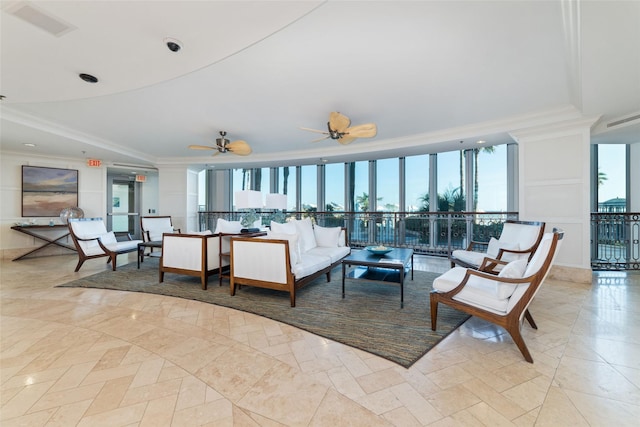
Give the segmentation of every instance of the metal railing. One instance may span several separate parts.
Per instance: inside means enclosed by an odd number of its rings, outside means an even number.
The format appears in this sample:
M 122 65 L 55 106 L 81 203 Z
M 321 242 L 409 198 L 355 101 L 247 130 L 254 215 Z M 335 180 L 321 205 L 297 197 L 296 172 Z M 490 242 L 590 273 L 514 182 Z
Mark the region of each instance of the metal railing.
M 413 249 L 416 253 L 428 255 L 446 257 L 454 250 L 466 248 L 470 240 L 488 242 L 491 237 L 499 238 L 505 220 L 518 220 L 518 213 L 514 212 L 365 212 L 308 212 L 286 212 L 286 218 L 300 218 L 309 217 L 320 226 L 340 226 L 348 229 L 350 246 L 357 248 L 375 244 L 380 244 Z M 591 213 L 591 265 L 593 270 L 640 270 L 640 213 Z M 215 230 L 217 219 L 240 220 L 243 212 L 199 212 L 199 225 L 201 230 Z M 274 217 L 274 213 L 270 211 L 258 212 L 265 227 Z
M 640 213 L 591 213 L 591 265 L 593 270 L 640 270 Z
M 425 212 L 308 212 L 286 212 L 286 218 L 299 218 L 309 217 L 318 225 L 328 227 L 342 226 L 349 231 L 349 245 L 356 248 L 376 244 L 380 244 L 413 249 L 415 253 L 446 257 L 454 250 L 466 248 L 471 240 L 488 242 L 491 237 L 499 237 L 505 220 L 518 220 L 518 214 L 514 212 L 439 212 L 435 213 Z M 240 220 L 242 212 L 209 212 L 199 212 L 199 226 L 201 230 L 215 230 L 218 218 L 229 220 Z M 257 212 L 261 216 L 263 225 L 268 226 L 275 213 L 268 211 Z

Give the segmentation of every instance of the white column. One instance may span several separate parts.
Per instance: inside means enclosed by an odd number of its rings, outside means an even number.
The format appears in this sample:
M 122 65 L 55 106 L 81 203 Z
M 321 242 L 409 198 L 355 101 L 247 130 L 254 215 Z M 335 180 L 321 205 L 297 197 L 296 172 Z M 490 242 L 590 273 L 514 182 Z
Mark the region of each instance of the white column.
M 553 125 L 512 132 L 512 136 L 518 142 L 519 192 L 519 216 L 520 220 L 542 221 L 546 222 L 546 231 L 550 231 L 555 227 L 563 229 L 565 234 L 561 249 L 556 259 L 552 275 L 556 277 L 579 282 L 591 282 L 590 250 L 590 129 L 596 118 L 571 120 Z
M 629 161 L 629 169 L 628 174 L 629 176 L 627 196 L 630 202 L 630 212 L 640 212 L 640 167 L 636 166 L 640 164 L 640 142 L 630 144 Z
M 197 213 L 198 209 L 198 170 L 193 170 L 186 166 L 161 166 L 158 168 L 159 174 L 159 215 L 171 215 L 174 228 L 180 228 L 183 233 L 191 231 L 198 231 Z

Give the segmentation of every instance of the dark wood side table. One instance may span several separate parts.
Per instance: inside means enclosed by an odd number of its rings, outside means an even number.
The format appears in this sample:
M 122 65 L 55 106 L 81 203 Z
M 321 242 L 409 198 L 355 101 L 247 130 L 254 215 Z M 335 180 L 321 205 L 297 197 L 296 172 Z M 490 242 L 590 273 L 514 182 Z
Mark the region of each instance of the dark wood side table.
M 376 255 L 369 252 L 365 249 L 358 251 L 354 251 L 342 260 L 342 298 L 345 298 L 345 277 L 356 279 L 386 282 L 392 282 L 399 283 L 400 289 L 401 308 L 403 308 L 404 301 L 404 279 L 408 269 L 410 269 L 412 281 L 414 277 L 413 249 L 399 248 L 395 248 L 390 252 L 383 255 Z M 346 271 L 346 267 L 352 265 L 360 267 L 352 271 L 347 276 Z
M 143 262 L 145 248 L 162 248 L 162 241 L 146 241 L 148 242 L 144 242 L 138 243 L 138 248 L 137 267 L 139 270 L 140 266 L 140 263 Z
M 25 225 L 23 226 L 19 225 L 10 227 L 11 229 L 30 236 L 45 242 L 44 244 L 18 257 L 13 259 L 13 261 L 19 260 L 29 255 L 41 250 L 50 245 L 54 245 L 74 251 L 77 249 L 73 246 L 59 241 L 67 237 L 71 234 L 68 230 L 68 226 L 63 224 L 57 224 L 52 226 L 48 225 Z M 52 237 L 44 232 L 50 230 L 58 230 L 61 229 L 67 229 L 66 233 L 62 234 L 57 237 Z

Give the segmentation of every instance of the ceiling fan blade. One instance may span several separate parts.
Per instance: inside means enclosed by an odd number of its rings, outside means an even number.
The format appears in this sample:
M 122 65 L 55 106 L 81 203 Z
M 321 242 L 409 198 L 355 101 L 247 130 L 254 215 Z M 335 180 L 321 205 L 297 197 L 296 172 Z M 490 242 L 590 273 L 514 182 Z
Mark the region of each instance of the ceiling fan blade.
M 310 128 L 302 127 L 299 128 L 302 130 L 304 130 L 318 133 L 327 134 L 329 133 L 326 131 L 319 130 Z
M 219 150 L 217 151 L 213 154 L 212 153 L 212 157 L 215 156 L 219 155 L 221 153 Z
M 344 131 L 348 136 L 359 138 L 368 138 L 376 136 L 377 132 L 377 128 L 375 124 L 371 123 L 365 124 L 355 126 L 348 128 Z
M 331 129 L 339 132 L 343 132 L 349 127 L 350 123 L 350 119 L 338 112 L 331 112 L 329 119 L 329 125 Z
M 251 154 L 252 150 L 248 143 L 242 140 L 238 140 L 231 142 L 226 145 L 226 149 L 238 155 L 247 155 Z
M 313 142 L 317 142 L 325 140 L 329 138 L 330 137 L 328 134 L 327 136 L 310 141 Z
M 337 139 L 338 142 L 343 145 L 346 145 L 357 139 L 357 137 L 344 135 L 346 136 L 340 137 L 342 138 Z
M 188 148 L 198 150 L 214 150 L 218 148 L 212 146 L 194 145 L 189 145 Z

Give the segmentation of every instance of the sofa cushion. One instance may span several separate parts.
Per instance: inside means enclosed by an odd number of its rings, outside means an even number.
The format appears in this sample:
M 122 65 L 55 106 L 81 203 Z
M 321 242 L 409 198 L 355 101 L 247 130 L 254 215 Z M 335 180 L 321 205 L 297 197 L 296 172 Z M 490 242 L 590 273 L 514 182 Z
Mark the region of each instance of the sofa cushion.
M 290 261 L 293 266 L 299 263 L 301 258 L 300 251 L 299 234 L 278 233 L 271 231 L 267 231 L 267 235 L 263 237 L 268 239 L 287 240 L 289 243 L 289 247 Z
M 313 255 L 309 253 L 303 253 L 300 258 L 300 262 L 293 266 L 292 267 L 292 271 L 296 279 L 299 279 L 310 275 L 331 265 L 330 257 L 325 256 Z
M 519 260 L 512 261 L 502 268 L 498 276 L 506 278 L 522 278 L 527 266 L 527 259 L 517 259 Z M 503 299 L 511 297 L 515 290 L 520 284 L 502 283 L 497 281 L 497 294 L 498 298 Z
M 342 229 L 341 227 L 322 227 L 317 225 L 313 227 L 315 240 L 318 247 L 338 247 L 339 243 L 340 233 Z
M 301 252 L 306 252 L 311 249 L 317 246 L 312 223 L 310 218 L 305 218 L 301 220 L 294 221 L 294 223 L 297 228 L 298 233 L 300 237 Z
M 241 229 L 243 228 L 240 221 L 228 221 L 218 217 L 216 228 L 214 234 L 223 233 L 231 233 L 233 234 L 240 233 Z
M 272 221 L 271 220 L 270 227 L 271 231 L 278 233 L 294 234 L 298 234 L 298 230 L 296 226 L 294 221 L 283 223 L 279 223 Z
M 350 248 L 346 247 L 327 247 L 317 246 L 306 253 L 316 256 L 321 256 L 328 257 L 331 263 L 335 263 L 350 253 Z

